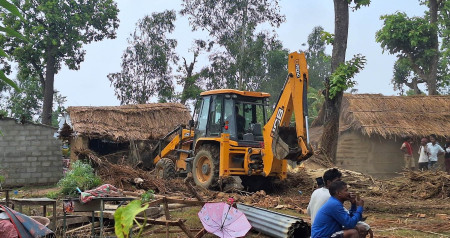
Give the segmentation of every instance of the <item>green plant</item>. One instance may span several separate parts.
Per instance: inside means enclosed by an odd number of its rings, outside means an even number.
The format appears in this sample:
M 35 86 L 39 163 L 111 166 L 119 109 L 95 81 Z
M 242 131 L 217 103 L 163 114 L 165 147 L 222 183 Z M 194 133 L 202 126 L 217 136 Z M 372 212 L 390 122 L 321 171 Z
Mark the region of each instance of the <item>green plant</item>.
M 154 199 L 155 195 L 154 197 L 154 191 L 152 190 L 148 190 L 148 191 L 142 194 L 141 197 L 141 201 L 145 203 L 146 202 L 148 202 Z
M 1 175 L 0 176 L 0 189 L 2 189 L 2 183 L 4 183 L 5 179 L 5 177 Z
M 135 200 L 131 202 L 126 206 L 122 207 L 119 207 L 116 211 L 114 215 L 115 225 L 115 232 L 118 238 L 128 238 L 130 234 L 129 233 L 130 229 L 134 226 L 134 222 L 139 228 L 139 232 L 136 237 L 139 238 L 142 233 L 147 221 L 146 213 L 144 211 L 144 220 L 142 224 L 138 222 L 135 218 L 138 214 L 147 209 L 150 201 L 151 201 L 155 198 L 153 190 L 149 190 L 141 195 L 141 200 Z
M 58 187 L 61 188 L 60 192 L 65 195 L 76 195 L 77 193 L 76 189 L 77 187 L 84 191 L 98 186 L 103 183 L 100 178 L 94 174 L 94 169 L 90 165 L 79 160 L 72 163 L 71 169 L 67 172 L 65 177 L 61 179 L 58 183 Z
M 53 199 L 57 199 L 61 193 L 59 192 L 61 191 L 51 191 L 47 193 L 46 196 L 48 198 Z
M 357 54 L 349 61 L 347 61 L 339 65 L 339 67 L 334 71 L 330 77 L 330 81 L 329 98 L 332 99 L 340 92 L 343 92 L 349 88 L 351 88 L 357 83 L 352 78 L 363 69 L 366 63 L 365 56 Z

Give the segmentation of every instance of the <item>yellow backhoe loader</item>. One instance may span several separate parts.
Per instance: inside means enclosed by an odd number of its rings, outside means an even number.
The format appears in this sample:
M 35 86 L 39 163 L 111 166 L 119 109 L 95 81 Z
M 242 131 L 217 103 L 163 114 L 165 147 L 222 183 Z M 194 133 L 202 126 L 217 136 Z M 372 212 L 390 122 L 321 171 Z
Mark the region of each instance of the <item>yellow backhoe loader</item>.
M 226 177 L 233 176 L 240 176 L 243 185 L 251 189 L 259 189 L 272 178 L 285 179 L 287 175 L 287 160 L 300 162 L 310 157 L 313 152 L 309 145 L 307 109 L 307 90 L 308 74 L 306 61 L 304 53 L 293 52 L 289 54 L 288 65 L 288 76 L 275 106 L 273 114 L 269 117 L 266 112 L 269 106 L 269 93 L 242 91 L 230 89 L 223 89 L 201 92 L 201 101 L 195 111 L 193 119 L 189 121 L 189 126 L 180 126 L 170 133 L 164 139 L 176 135 L 163 149 L 161 143 L 156 149 L 156 155 L 153 160 L 158 175 L 164 178 L 169 178 L 179 174 L 191 173 L 196 184 L 205 188 L 217 188 Z

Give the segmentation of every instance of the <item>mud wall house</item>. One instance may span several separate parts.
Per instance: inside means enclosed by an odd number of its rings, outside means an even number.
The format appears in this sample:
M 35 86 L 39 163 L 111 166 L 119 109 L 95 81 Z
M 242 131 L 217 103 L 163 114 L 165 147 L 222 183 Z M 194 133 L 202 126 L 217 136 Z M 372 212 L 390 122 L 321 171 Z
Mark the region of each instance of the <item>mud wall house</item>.
M 11 118 L 0 118 L 0 130 L 2 135 L 0 135 L 0 173 L 5 177 L 5 181 L 2 185 L 8 187 L 12 187 L 30 185 L 44 185 L 55 184 L 62 176 L 61 144 L 60 140 L 54 137 L 57 128 L 49 126 L 27 122 L 20 123 Z
M 115 106 L 91 107 L 69 107 L 68 110 L 70 121 L 74 132 L 70 142 L 71 150 L 71 161 L 78 159 L 77 152 L 86 149 L 94 151 L 99 155 L 109 159 L 113 162 L 123 159 L 132 164 L 136 164 L 140 161 L 149 162 L 147 159 L 151 157 L 152 146 L 177 126 L 182 124 L 186 125 L 191 117 L 189 111 L 184 105 L 177 103 L 154 103 L 152 104 L 146 104 Z
M 389 177 L 402 170 L 404 164 L 403 155 L 400 149 L 404 137 L 409 136 L 414 138 L 413 154 L 417 167 L 418 155 L 417 154 L 420 138 L 435 134 L 439 137 L 440 144 L 444 143 L 444 137 L 450 134 L 450 96 L 383 96 L 379 94 L 346 94 L 343 98 L 341 109 L 339 136 L 336 160 L 336 166 L 373 175 L 377 177 Z M 316 121 L 312 130 L 313 140 L 319 141 L 322 128 L 317 126 L 321 123 Z M 438 162 L 443 163 L 442 155 Z

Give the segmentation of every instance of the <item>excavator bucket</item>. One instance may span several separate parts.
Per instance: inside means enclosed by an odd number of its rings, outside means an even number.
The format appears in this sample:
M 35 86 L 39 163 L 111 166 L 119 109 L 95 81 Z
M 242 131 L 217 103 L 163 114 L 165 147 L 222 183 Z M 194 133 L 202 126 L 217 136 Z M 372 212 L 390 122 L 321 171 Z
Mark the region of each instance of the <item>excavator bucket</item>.
M 283 141 L 278 132 L 277 130 L 277 132 L 273 134 L 272 149 L 274 157 L 280 160 L 281 160 L 287 157 L 289 153 L 289 147 L 287 143 Z

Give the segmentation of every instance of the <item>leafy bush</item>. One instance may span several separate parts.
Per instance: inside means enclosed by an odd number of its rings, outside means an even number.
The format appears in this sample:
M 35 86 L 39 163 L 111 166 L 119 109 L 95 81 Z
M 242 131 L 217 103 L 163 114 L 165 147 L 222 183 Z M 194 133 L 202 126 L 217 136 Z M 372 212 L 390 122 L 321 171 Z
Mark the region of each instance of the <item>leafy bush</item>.
M 71 169 L 67 172 L 65 177 L 61 179 L 58 183 L 58 185 L 61 189 L 61 193 L 65 195 L 71 195 L 76 196 L 77 194 L 76 188 L 79 187 L 83 191 L 91 189 L 96 187 L 102 184 L 102 182 L 100 178 L 94 174 L 94 169 L 90 165 L 83 162 L 79 160 L 72 163 Z
M 57 199 L 59 197 L 60 193 L 59 191 L 51 191 L 47 193 L 46 196 L 48 198 L 53 199 Z

